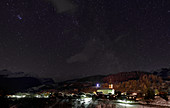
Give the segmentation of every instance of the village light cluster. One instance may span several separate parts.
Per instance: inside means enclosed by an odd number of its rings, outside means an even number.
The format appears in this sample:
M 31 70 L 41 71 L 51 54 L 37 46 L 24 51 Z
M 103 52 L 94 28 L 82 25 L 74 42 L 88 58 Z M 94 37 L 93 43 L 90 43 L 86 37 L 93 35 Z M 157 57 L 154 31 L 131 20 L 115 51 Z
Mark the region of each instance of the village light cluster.
M 22 98 L 49 98 L 51 94 L 52 93 L 46 92 L 45 93 L 37 94 L 21 93 L 17 93 L 13 95 L 7 95 L 7 98 L 19 98 L 17 99 Z
M 133 103 L 133 101 L 123 100 L 117 100 L 118 102 L 125 103 Z
M 136 105 L 125 104 L 123 103 L 119 103 L 119 105 L 127 107 L 132 107 Z

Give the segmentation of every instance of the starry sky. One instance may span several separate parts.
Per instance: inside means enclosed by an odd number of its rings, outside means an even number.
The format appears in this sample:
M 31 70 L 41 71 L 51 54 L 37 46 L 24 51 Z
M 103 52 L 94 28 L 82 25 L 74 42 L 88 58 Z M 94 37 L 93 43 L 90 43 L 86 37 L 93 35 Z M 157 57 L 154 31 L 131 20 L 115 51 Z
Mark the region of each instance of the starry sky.
M 165 67 L 170 67 L 170 0 L 0 0 L 0 69 L 7 69 L 15 72 L 22 71 L 26 73 L 38 75 L 40 77 L 51 77 L 58 81 L 94 75 L 105 74 L 111 74 L 125 71 L 132 71 L 136 70 L 149 71 Z

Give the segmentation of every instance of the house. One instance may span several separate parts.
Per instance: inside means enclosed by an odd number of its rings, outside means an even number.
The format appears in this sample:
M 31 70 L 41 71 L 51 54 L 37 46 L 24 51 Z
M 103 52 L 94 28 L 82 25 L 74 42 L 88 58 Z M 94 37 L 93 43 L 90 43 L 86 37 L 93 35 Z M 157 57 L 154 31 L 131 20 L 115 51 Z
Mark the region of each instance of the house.
M 115 90 L 113 89 L 99 89 L 96 91 L 104 94 L 115 94 Z

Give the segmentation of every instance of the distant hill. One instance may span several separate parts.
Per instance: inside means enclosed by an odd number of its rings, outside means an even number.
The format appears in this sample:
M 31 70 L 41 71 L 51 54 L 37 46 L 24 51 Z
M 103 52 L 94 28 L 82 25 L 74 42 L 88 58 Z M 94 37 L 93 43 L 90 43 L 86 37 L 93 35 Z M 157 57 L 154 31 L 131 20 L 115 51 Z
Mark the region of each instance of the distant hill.
M 20 77 L 18 78 L 0 78 L 0 88 L 6 89 L 6 90 L 14 92 L 17 91 L 21 91 L 25 89 L 27 89 L 31 87 L 41 85 L 41 83 L 38 79 L 31 77 Z
M 163 78 L 163 80 L 170 80 L 170 68 L 164 68 L 157 70 L 150 73 L 148 72 L 137 71 L 127 72 L 122 72 L 114 74 L 106 75 L 98 75 L 85 77 L 66 81 L 55 83 L 52 78 L 39 78 L 32 75 L 26 74 L 23 72 L 12 72 L 8 70 L 1 70 L 0 73 L 0 88 L 6 89 L 10 91 L 20 91 L 28 89 L 35 91 L 34 90 L 35 87 L 35 90 L 51 88 L 58 85 L 59 88 L 64 88 L 68 89 L 73 88 L 81 88 L 82 86 L 86 87 L 91 86 L 95 86 L 96 83 L 105 83 L 105 82 L 109 83 L 122 82 L 130 80 L 137 80 L 142 76 L 146 74 L 153 74 L 159 76 Z
M 97 83 L 102 82 L 104 81 L 102 79 L 107 75 L 97 75 L 95 76 L 90 76 L 83 78 L 78 79 L 77 81 L 80 82 L 97 82 L 95 83 L 99 82 Z
M 23 72 L 12 72 L 8 70 L 4 69 L 5 70 L 1 70 L 0 73 L 0 89 L 4 89 L 11 92 L 11 91 L 13 92 L 26 90 L 26 89 L 42 85 L 47 85 L 54 84 L 54 82 L 52 78 L 39 78 L 30 74 L 26 74 Z
M 40 80 L 42 84 L 54 84 L 55 83 L 53 79 L 51 78 L 39 78 L 39 80 Z
M 67 80 L 59 83 L 68 83 L 81 82 L 95 82 L 93 83 L 99 82 L 103 82 L 103 78 L 107 76 L 105 75 L 97 75 L 93 76 L 90 76 L 76 79 L 71 80 Z
M 23 72 L 11 72 L 10 70 L 4 69 L 2 70 L 0 70 L 0 76 L 3 76 L 7 78 L 13 78 L 26 77 L 37 77 L 37 75 L 30 74 Z
M 131 80 L 138 80 L 140 77 L 141 76 L 145 74 L 151 74 L 147 72 L 134 71 L 132 72 L 123 72 L 115 74 L 112 74 L 105 77 L 103 79 L 104 82 L 114 83 L 117 82 L 121 82 Z
M 81 78 L 70 80 L 65 81 L 61 82 L 58 83 L 58 89 L 65 89 L 67 90 L 72 89 L 76 89 L 74 88 L 80 89 L 86 87 L 95 86 L 97 82 L 98 83 L 103 83 L 103 77 L 104 79 L 105 75 L 97 75 L 95 76 L 90 76 L 82 78 Z
M 122 82 L 130 80 L 137 80 L 142 76 L 148 74 L 146 75 L 151 74 L 152 74 L 154 73 L 139 71 L 134 71 L 130 72 L 122 72 L 114 74 L 106 75 L 102 75 L 90 76 L 82 78 L 75 79 L 71 80 L 64 81 L 59 83 L 59 85 L 68 84 L 80 82 L 78 83 L 85 83 L 90 82 L 94 84 L 97 83 L 102 83 L 106 82 L 109 83 Z M 170 70 L 164 69 L 160 70 L 162 71 L 159 70 L 159 72 L 156 72 L 155 70 L 154 74 L 157 75 L 163 78 L 164 79 L 168 79 L 169 77 L 168 78 Z
M 156 70 L 152 72 L 153 74 L 158 76 L 162 77 L 163 80 L 167 80 L 170 81 L 170 68 L 163 68 Z

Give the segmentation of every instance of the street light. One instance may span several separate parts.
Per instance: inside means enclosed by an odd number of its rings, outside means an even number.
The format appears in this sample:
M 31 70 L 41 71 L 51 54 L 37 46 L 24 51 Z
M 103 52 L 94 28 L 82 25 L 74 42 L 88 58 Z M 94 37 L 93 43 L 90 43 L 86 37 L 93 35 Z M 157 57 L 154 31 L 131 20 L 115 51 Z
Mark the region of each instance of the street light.
M 100 84 L 98 83 L 97 82 L 96 87 L 100 87 Z

